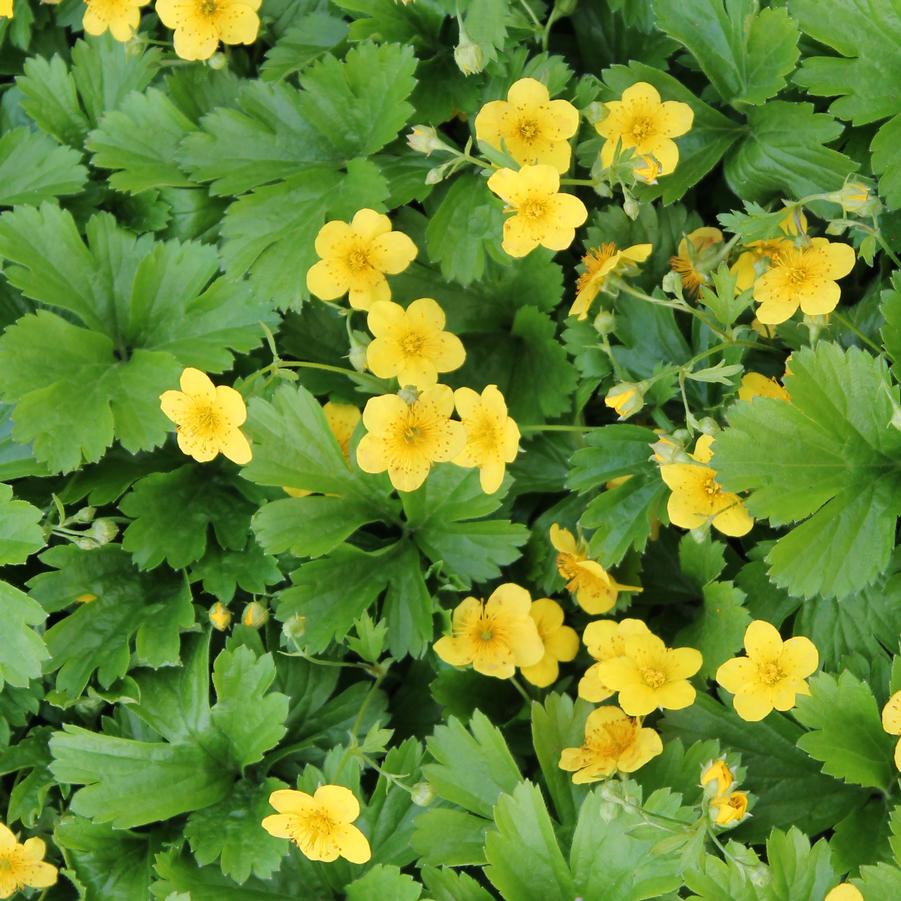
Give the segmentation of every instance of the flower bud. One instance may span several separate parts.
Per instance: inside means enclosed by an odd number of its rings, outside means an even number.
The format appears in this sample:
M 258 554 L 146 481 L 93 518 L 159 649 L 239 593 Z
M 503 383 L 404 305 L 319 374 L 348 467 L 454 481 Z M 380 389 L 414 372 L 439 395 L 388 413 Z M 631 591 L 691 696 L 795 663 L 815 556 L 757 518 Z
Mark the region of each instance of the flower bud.
M 641 385 L 629 382 L 624 382 L 616 385 L 606 394 L 604 401 L 606 406 L 614 410 L 621 421 L 629 418 L 641 410 L 644 405 L 644 395 Z
M 419 390 L 413 386 L 404 386 L 396 393 L 403 401 L 409 405 L 415 403 L 419 396 Z
M 461 24 L 460 31 L 460 40 L 454 51 L 454 58 L 459 70 L 465 76 L 481 73 L 487 61 L 485 53 L 481 46 L 473 42 Z
M 434 185 L 440 183 L 446 176 L 453 161 L 450 163 L 446 163 L 431 169 L 427 172 L 424 180 L 426 185 Z
M 623 211 L 627 217 L 633 221 L 637 220 L 640 212 L 640 202 L 629 192 L 624 193 Z M 654 180 L 649 180 L 649 183 L 654 183 Z
M 710 806 L 710 814 L 716 824 L 720 826 L 731 826 L 736 825 L 746 817 L 748 805 L 748 796 L 746 792 L 736 791 L 726 795 L 721 795 L 713 799 Z
M 260 629 L 268 622 L 269 616 L 268 610 L 259 602 L 255 601 L 247 604 L 243 611 L 241 621 L 242 625 L 255 629 Z
M 614 312 L 602 309 L 598 312 L 593 321 L 593 325 L 596 331 L 602 335 L 607 335 L 614 331 L 616 327 L 616 318 Z
M 865 214 L 868 209 L 873 206 L 869 186 L 859 181 L 846 182 L 841 190 L 828 194 L 826 199 L 839 204 L 845 213 Z
M 414 125 L 407 137 L 408 146 L 413 150 L 428 156 L 433 152 L 438 150 L 445 149 L 447 145 L 440 138 L 437 131 L 434 127 L 425 125 Z
M 225 631 L 230 625 L 232 618 L 232 612 L 220 602 L 216 602 L 210 609 L 208 615 L 209 621 L 216 630 L 221 631 Z
M 217 71 L 225 69 L 227 65 L 227 59 L 224 53 L 220 52 L 216 52 L 208 59 L 207 64 L 213 70 Z
M 414 785 L 411 791 L 411 800 L 416 806 L 423 807 L 427 807 L 433 802 L 437 795 L 433 786 L 428 781 L 420 781 Z
M 112 519 L 105 518 L 95 520 L 85 534 L 95 541 L 98 546 L 110 543 L 117 535 L 119 531 L 119 527 Z
M 306 627 L 306 617 L 298 614 L 295 614 L 285 621 L 282 626 L 282 632 L 285 638 L 291 641 L 297 641 L 305 635 Z
M 661 464 L 669 464 L 679 462 L 685 462 L 686 455 L 678 443 L 666 435 L 662 435 L 657 442 L 650 445 L 654 455 L 654 460 Z
M 358 372 L 365 372 L 367 368 L 367 354 L 368 340 L 360 340 L 361 333 L 354 331 L 351 336 L 348 359 L 352 367 Z
M 578 0 L 558 0 L 555 4 L 555 10 L 558 16 L 567 16 L 574 12 L 578 4 Z
M 96 508 L 92 506 L 86 506 L 79 510 L 68 519 L 68 523 L 90 523 L 93 519 L 96 513 Z
M 705 788 L 705 793 L 714 796 L 726 794 L 735 781 L 734 775 L 723 757 L 710 762 L 703 768 L 700 781 L 700 785 Z
M 708 435 L 716 435 L 720 430 L 718 423 L 711 417 L 703 417 L 698 421 L 697 426 L 702 433 Z
M 679 273 L 670 269 L 664 276 L 662 280 L 662 288 L 665 293 L 681 298 L 683 295 L 682 290 L 683 286 L 681 277 Z

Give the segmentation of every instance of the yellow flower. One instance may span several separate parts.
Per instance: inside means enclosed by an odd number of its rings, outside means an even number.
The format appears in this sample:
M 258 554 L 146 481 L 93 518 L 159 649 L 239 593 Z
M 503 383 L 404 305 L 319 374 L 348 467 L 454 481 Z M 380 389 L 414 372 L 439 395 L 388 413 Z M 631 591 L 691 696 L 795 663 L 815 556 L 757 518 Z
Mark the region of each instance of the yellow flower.
M 33 836 L 20 845 L 11 830 L 0 822 L 0 898 L 8 898 L 18 891 L 27 887 L 43 889 L 56 884 L 58 875 L 57 868 L 43 860 L 46 850 L 44 840 Z
M 723 234 L 720 229 L 713 227 L 702 227 L 692 231 L 683 237 L 678 246 L 676 255 L 670 258 L 671 269 L 679 274 L 685 292 L 692 297 L 697 297 L 703 284 L 707 283 L 708 275 L 704 267 L 709 264 L 719 251 L 718 245 L 723 244 Z
M 454 393 L 447 385 L 434 385 L 422 392 L 416 400 L 409 403 L 397 395 L 385 395 L 368 399 L 363 415 L 363 423 L 367 431 L 357 446 L 357 463 L 365 472 L 376 473 L 387 471 L 393 487 L 401 491 L 413 491 L 423 483 L 433 463 L 450 461 L 459 455 L 465 446 L 466 437 L 463 425 L 450 419 L 454 404 Z
M 574 597 L 583 610 L 592 615 L 602 614 L 614 608 L 619 591 L 641 592 L 641 587 L 620 584 L 597 562 L 588 558 L 587 543 L 583 540 L 577 541 L 570 531 L 553 523 L 550 528 L 550 542 L 557 552 L 556 563 L 559 574 L 566 582 L 566 588 Z
M 736 791 L 728 794 L 719 796 L 712 799 L 710 804 L 711 812 L 715 814 L 714 822 L 720 826 L 736 825 L 746 817 L 748 805 L 748 796 L 746 792 Z
M 626 420 L 644 407 L 644 395 L 640 385 L 633 383 L 619 383 L 609 390 L 604 399 L 605 405 L 616 412 L 620 421 Z
M 757 318 L 764 324 L 779 324 L 788 320 L 799 308 L 807 315 L 822 315 L 834 310 L 840 299 L 840 289 L 835 280 L 849 274 L 855 263 L 855 252 L 849 245 L 829 242 L 826 238 L 813 238 L 807 246 L 800 247 L 790 246 L 781 251 L 768 271 L 754 283 L 753 298 L 761 305 L 757 311 Z
M 292 790 L 277 790 L 270 795 L 269 802 L 279 813 L 263 818 L 262 826 L 268 833 L 276 837 L 290 839 L 309 860 L 330 862 L 342 857 L 352 863 L 363 864 L 372 857 L 368 840 L 361 830 L 352 824 L 360 815 L 359 803 L 350 790 L 339 785 L 321 785 L 312 796 L 304 792 Z
M 819 661 L 817 649 L 809 639 L 799 636 L 783 641 L 777 629 L 767 621 L 755 620 L 747 628 L 743 639 L 747 656 L 730 659 L 721 665 L 716 674 L 716 680 L 725 689 L 734 695 L 733 704 L 738 716 L 747 721 L 760 721 L 774 709 L 785 711 L 794 708 L 797 694 L 810 695 L 806 680 L 817 668 Z
M 83 18 L 83 28 L 86 33 L 97 36 L 102 34 L 108 29 L 115 40 L 126 43 L 132 38 L 140 23 L 140 7 L 147 4 L 150 0 L 85 0 L 86 8 Z
M 520 432 L 514 420 L 507 415 L 507 407 L 502 394 L 495 385 L 487 385 L 480 395 L 472 389 L 464 387 L 455 391 L 454 400 L 466 434 L 466 442 L 464 448 L 452 461 L 461 467 L 479 467 L 481 488 L 487 494 L 492 494 L 500 488 L 505 474 L 505 464 L 514 462 L 519 449 Z
M 724 795 L 729 791 L 735 780 L 734 774 L 723 758 L 719 758 L 709 764 L 703 769 L 700 782 L 701 786 L 704 787 L 713 784 L 715 797 Z
M 825 896 L 824 901 L 864 901 L 864 896 L 855 886 L 849 883 L 844 883 L 836 886 L 829 891 Z
M 0 0 L 0 17 L 13 18 L 14 10 L 13 8 L 14 4 L 14 0 Z
M 220 602 L 216 602 L 210 609 L 208 613 L 208 617 L 211 624 L 217 631 L 225 631 L 229 626 L 232 620 L 232 615 L 228 608 Z
M 496 588 L 486 602 L 470 596 L 454 609 L 452 621 L 452 634 L 441 637 L 434 645 L 435 652 L 444 661 L 454 666 L 472 665 L 475 671 L 487 676 L 505 679 L 513 676 L 517 667 L 531 667 L 541 662 L 546 652 L 535 621 L 530 615 L 531 599 L 526 589 L 512 583 L 505 583 Z
M 532 78 L 521 78 L 510 87 L 506 101 L 497 100 L 486 103 L 476 117 L 475 126 L 477 139 L 485 142 L 499 151 L 505 149 L 519 165 L 547 164 L 563 174 L 569 168 L 571 151 L 568 141 L 579 129 L 579 111 L 566 100 L 550 100 L 547 86 Z
M 241 465 L 249 463 L 252 457 L 251 447 L 240 428 L 246 418 L 246 406 L 240 393 L 230 386 L 215 386 L 206 374 L 194 368 L 185 368 L 180 378 L 180 391 L 167 390 L 160 397 L 160 405 L 164 414 L 176 424 L 177 443 L 182 451 L 199 462 L 208 462 L 221 453 L 230 460 Z
M 622 271 L 627 273 L 636 269 L 636 264 L 644 262 L 652 251 L 652 244 L 638 244 L 619 250 L 614 243 L 605 243 L 596 248 L 590 249 L 582 259 L 584 270 L 580 275 L 576 283 L 577 295 L 568 315 L 575 315 L 581 320 L 585 319 L 594 300 L 611 274 Z
M 262 628 L 269 621 L 269 613 L 265 606 L 256 601 L 252 601 L 245 606 L 241 619 L 241 624 L 249 628 L 256 629 Z
M 739 292 L 749 289 L 755 281 L 784 250 L 793 246 L 793 242 L 785 237 L 749 242 L 743 251 L 730 269 L 730 273 L 737 276 L 736 287 Z M 800 207 L 789 208 L 779 225 L 780 230 L 787 236 L 794 236 L 807 233 L 807 219 Z
M 573 782 L 577 784 L 594 782 L 612 775 L 617 772 L 630 773 L 637 770 L 662 752 L 662 742 L 659 735 L 652 729 L 643 727 L 637 719 L 628 717 L 618 706 L 605 706 L 594 710 L 586 719 L 584 743 L 580 747 L 563 749 L 559 764 L 561 769 L 574 773 Z
M 615 692 L 605 684 L 600 676 L 600 667 L 603 662 L 620 657 L 625 653 L 625 642 L 629 637 L 651 634 L 643 621 L 637 619 L 627 618 L 617 623 L 611 620 L 600 620 L 589 623 L 583 634 L 583 641 L 589 654 L 598 662 L 588 668 L 579 683 L 578 696 L 593 703 L 598 703 L 612 696 Z
M 703 661 L 700 652 L 692 648 L 667 648 L 661 639 L 651 634 L 629 636 L 624 641 L 624 655 L 598 663 L 598 675 L 602 683 L 619 694 L 618 703 L 629 716 L 645 716 L 657 708 L 679 710 L 694 704 L 696 693 L 688 679 L 699 671 Z
M 353 405 L 328 401 L 322 408 L 328 425 L 338 444 L 345 459 L 349 462 L 350 456 L 350 442 L 357 425 L 361 419 L 360 409 Z M 283 486 L 283 490 L 291 497 L 305 497 L 312 493 L 308 490 L 289 486 Z
M 567 662 L 573 660 L 578 652 L 579 644 L 578 636 L 574 629 L 564 625 L 564 613 L 562 608 L 556 601 L 546 598 L 541 598 L 532 603 L 529 614 L 535 622 L 544 647 L 544 656 L 536 664 L 521 667 L 522 675 L 529 682 L 539 687 L 547 687 L 556 681 L 559 675 L 559 662 Z
M 712 436 L 702 435 L 698 440 L 692 457 L 695 463 L 671 463 L 660 466 L 661 478 L 672 491 L 666 509 L 673 525 L 688 529 L 694 529 L 711 522 L 714 527 L 724 534 L 737 537 L 747 534 L 753 526 L 753 520 L 747 512 L 741 500 L 736 494 L 724 492 L 716 480 L 716 471 L 706 464 L 712 460 Z
M 656 180 L 656 175 L 667 175 L 675 170 L 679 157 L 678 147 L 672 139 L 689 132 L 693 121 L 693 111 L 687 104 L 675 101 L 662 102 L 658 91 L 648 83 L 638 82 L 625 90 L 620 100 L 605 103 L 607 115 L 594 126 L 599 134 L 606 139 L 601 149 L 601 161 L 607 168 L 613 162 L 618 143 L 624 149 L 633 149 L 641 164 L 635 171 L 637 175 L 650 183 Z
M 587 220 L 587 210 L 581 200 L 571 194 L 559 193 L 560 182 L 558 172 L 551 165 L 522 166 L 518 172 L 510 169 L 498 169 L 488 180 L 488 188 L 508 203 L 505 212 L 515 213 L 504 221 L 502 248 L 512 257 L 523 257 L 540 245 L 556 251 L 568 248 L 575 238 L 575 229 Z
M 156 0 L 156 12 L 164 26 L 174 29 L 174 48 L 177 55 L 184 60 L 205 60 L 211 57 L 221 42 L 228 45 L 251 44 L 257 39 L 259 20 L 257 13 L 261 0 Z
M 350 305 L 356 309 L 368 310 L 377 301 L 391 299 L 391 289 L 384 275 L 400 273 L 408 267 L 417 254 L 417 247 L 407 235 L 392 230 L 389 218 L 370 209 L 362 209 L 355 214 L 350 224 L 336 220 L 327 222 L 318 232 L 315 243 L 315 251 L 321 259 L 307 271 L 306 284 L 311 293 L 325 301 L 335 300 L 348 292 Z
M 738 394 L 739 400 L 750 401 L 757 397 L 766 397 L 790 402 L 789 392 L 774 379 L 755 372 L 749 372 L 742 376 Z
M 430 298 L 421 298 L 412 302 L 405 311 L 399 304 L 388 301 L 376 301 L 369 310 L 367 322 L 369 329 L 375 337 L 366 350 L 367 367 L 379 378 L 391 378 L 396 376 L 401 386 L 410 385 L 423 389 L 438 382 L 438 373 L 450 372 L 462 366 L 465 359 L 465 351 L 459 338 L 451 333 L 443 330 L 445 323 L 445 314 L 436 301 Z
M 894 693 L 888 701 L 882 711 L 882 724 L 884 729 L 888 734 L 901 736 L 901 691 Z M 901 738 L 895 747 L 894 760 L 896 767 L 901 771 Z

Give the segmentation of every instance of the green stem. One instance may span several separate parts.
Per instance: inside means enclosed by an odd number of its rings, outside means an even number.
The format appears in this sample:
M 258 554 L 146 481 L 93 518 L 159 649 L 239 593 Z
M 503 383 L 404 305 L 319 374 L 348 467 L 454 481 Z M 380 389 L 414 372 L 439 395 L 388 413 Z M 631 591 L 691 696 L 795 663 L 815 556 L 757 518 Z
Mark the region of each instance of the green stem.
M 560 185 L 585 186 L 595 187 L 595 182 L 591 179 L 569 178 L 560 178 Z
M 353 377 L 358 377 L 362 374 L 354 370 L 336 366 L 330 364 L 318 363 L 310 361 L 290 361 L 280 360 L 277 364 L 273 364 L 274 368 L 306 368 L 347 375 Z
M 525 10 L 535 26 L 537 30 L 542 30 L 543 28 L 542 24 L 535 13 L 526 1 L 527 0 L 520 0 L 520 4 Z
M 520 432 L 582 432 L 594 430 L 603 427 L 599 426 L 577 425 L 534 424 L 536 425 L 519 425 Z
M 701 311 L 683 302 L 669 301 L 649 295 L 633 287 L 621 279 L 617 279 L 614 284 L 623 292 L 645 302 L 666 307 L 682 312 L 688 313 L 696 318 L 705 325 L 715 334 L 727 343 L 734 343 L 726 333 L 721 330 Z
M 834 309 L 830 315 L 840 324 L 845 328 L 854 334 L 877 354 L 882 354 L 882 348 L 867 336 L 845 316 Z
M 531 705 L 533 698 L 529 695 L 527 691 L 514 675 L 510 677 L 509 681 L 525 701 L 527 705 Z

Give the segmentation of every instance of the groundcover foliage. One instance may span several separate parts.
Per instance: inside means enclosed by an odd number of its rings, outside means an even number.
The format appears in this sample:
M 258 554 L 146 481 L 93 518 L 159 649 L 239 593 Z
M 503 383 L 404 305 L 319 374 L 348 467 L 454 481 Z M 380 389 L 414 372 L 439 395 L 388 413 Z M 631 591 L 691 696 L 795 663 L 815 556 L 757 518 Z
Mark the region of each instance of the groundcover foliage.
M 265 899 L 635 901 L 654 898 L 881 901 L 901 897 L 901 655 L 901 580 L 894 540 L 901 506 L 901 165 L 901 10 L 895 0 L 120 0 L 0 1 L 0 897 L 110 901 L 261 901 Z

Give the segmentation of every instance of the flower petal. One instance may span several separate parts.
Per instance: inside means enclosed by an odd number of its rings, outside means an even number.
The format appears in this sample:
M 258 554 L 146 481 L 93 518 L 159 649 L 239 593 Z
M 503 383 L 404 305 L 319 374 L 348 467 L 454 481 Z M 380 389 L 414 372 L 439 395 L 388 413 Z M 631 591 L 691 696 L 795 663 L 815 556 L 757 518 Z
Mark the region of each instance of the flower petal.
M 838 305 L 841 294 L 841 289 L 835 281 L 823 281 L 816 284 L 813 292 L 803 294 L 800 299 L 801 310 L 807 315 L 822 315 L 832 312 Z
M 882 724 L 885 731 L 890 734 L 897 735 L 901 735 L 901 691 L 897 691 L 891 696 L 882 711 Z M 0 848 L 4 847 L 1 839 L 0 841 Z
M 724 534 L 731 537 L 740 537 L 748 533 L 754 525 L 754 520 L 748 513 L 740 499 L 736 495 L 724 494 L 720 498 L 729 500 L 729 505 L 713 517 L 712 525 Z
M 521 667 L 521 672 L 523 677 L 532 684 L 542 688 L 552 685 L 557 679 L 559 675 L 559 665 L 557 660 L 551 654 L 545 653 L 542 659 L 536 664 Z
M 351 228 L 356 235 L 365 239 L 371 239 L 390 232 L 392 228 L 391 221 L 388 216 L 368 208 L 364 208 L 356 212 L 351 222 Z
M 248 5 L 241 3 L 231 3 L 225 8 L 218 10 L 216 21 L 220 34 L 220 39 L 226 44 L 252 44 L 256 39 L 259 28 L 259 19 L 256 12 Z
M 239 465 L 246 465 L 252 460 L 252 449 L 245 435 L 238 429 L 234 429 L 227 434 L 223 439 L 220 445 L 220 451 L 226 458 Z
M 816 646 L 807 638 L 803 636 L 794 636 L 783 643 L 780 659 L 780 668 L 787 674 L 795 678 L 803 679 L 814 673 L 819 665 L 819 656 Z
M 369 841 L 360 829 L 355 826 L 346 824 L 339 827 L 336 831 L 336 838 L 340 855 L 350 862 L 356 864 L 362 864 L 370 860 L 372 855 Z
M 452 666 L 462 667 L 471 664 L 473 660 L 471 643 L 459 637 L 453 636 L 442 636 L 433 645 L 433 649 L 440 659 Z
M 321 785 L 316 791 L 313 797 L 315 803 L 325 809 L 332 820 L 347 823 L 351 823 L 360 816 L 360 806 L 358 800 L 348 788 L 338 785 Z
M 681 136 L 688 132 L 692 127 L 694 115 L 692 108 L 686 103 L 675 101 L 665 101 L 661 105 L 657 120 L 661 133 L 670 138 Z
M 418 250 L 414 242 L 404 233 L 393 231 L 375 238 L 369 248 L 369 259 L 373 266 L 385 273 L 396 274 L 404 271 L 417 256 Z
M 737 657 L 726 661 L 719 667 L 716 673 L 716 681 L 727 691 L 733 694 L 737 694 L 756 682 L 758 670 L 756 665 L 748 657 Z
M 766 693 L 758 691 L 749 691 L 736 694 L 733 699 L 733 705 L 736 712 L 744 721 L 755 722 L 763 719 L 773 710 L 773 704 Z
M 763 620 L 755 620 L 747 627 L 744 638 L 744 647 L 749 658 L 756 662 L 774 662 L 778 660 L 783 649 L 783 642 L 779 632 L 772 624 Z
M 843 243 L 831 242 L 823 238 L 812 238 L 811 243 L 811 248 L 816 251 L 824 261 L 824 274 L 831 279 L 837 279 L 848 275 L 852 270 L 856 262 L 856 256 L 853 247 Z
M 297 827 L 297 821 L 298 819 L 296 814 L 278 814 L 265 817 L 261 822 L 262 828 L 271 835 L 278 838 L 291 838 Z
M 343 267 L 335 264 L 328 260 L 320 260 L 307 270 L 306 279 L 306 285 L 311 294 L 324 301 L 333 300 L 341 296 L 347 292 L 349 287 L 349 281 Z
M 193 397 L 199 396 L 212 399 L 215 395 L 215 387 L 209 377 L 204 373 L 196 368 L 188 367 L 183 370 L 180 379 L 180 388 L 184 393 Z
M 345 222 L 338 220 L 332 220 L 324 224 L 317 234 L 314 245 L 317 255 L 321 258 L 343 256 L 346 252 L 348 244 L 354 240 L 354 230 Z
M 548 103 L 549 99 L 549 93 L 547 87 L 542 83 L 533 78 L 528 77 L 517 80 L 509 89 L 507 96 L 508 102 L 517 106 L 533 107 Z
M 231 425 L 237 428 L 246 421 L 246 406 L 242 395 L 231 386 L 216 386 L 216 401 L 220 410 L 228 419 Z
M 313 805 L 313 797 L 307 793 L 296 790 L 284 789 L 272 792 L 269 797 L 269 803 L 279 814 L 303 813 L 308 812 Z
M 690 706 L 694 703 L 696 696 L 696 690 L 685 678 L 662 685 L 656 692 L 657 705 L 665 709 L 679 710 Z
M 595 703 L 600 703 L 613 695 L 614 691 L 605 684 L 600 676 L 598 664 L 594 664 L 585 672 L 578 685 L 578 696 L 583 699 Z
M 661 103 L 660 95 L 656 88 L 650 84 L 645 82 L 637 82 L 629 87 L 623 92 L 621 100 L 624 107 L 628 108 L 632 108 L 640 106 L 656 106 Z
M 528 617 L 532 602 L 528 590 L 514 583 L 508 582 L 500 585 L 492 593 L 486 603 L 486 613 L 490 615 L 508 617 L 512 619 L 522 619 Z

